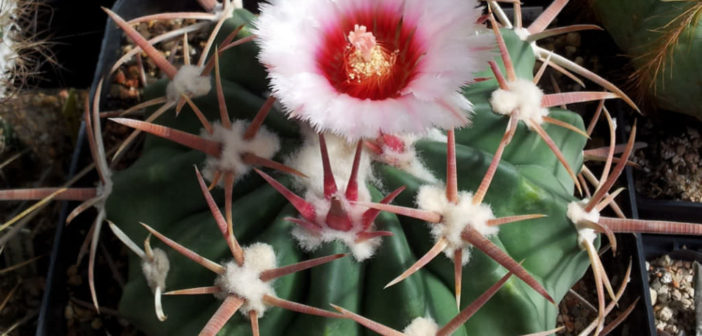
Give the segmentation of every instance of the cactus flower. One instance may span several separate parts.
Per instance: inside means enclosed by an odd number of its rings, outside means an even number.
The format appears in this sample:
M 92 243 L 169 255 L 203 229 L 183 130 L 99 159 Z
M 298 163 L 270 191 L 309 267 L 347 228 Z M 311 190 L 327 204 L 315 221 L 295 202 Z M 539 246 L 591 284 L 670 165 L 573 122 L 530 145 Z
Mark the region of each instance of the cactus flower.
M 487 34 L 476 35 L 481 9 L 470 1 L 443 0 L 439 1 L 403 0 L 351 0 L 345 1 L 305 0 L 301 1 L 274 1 L 261 7 L 261 14 L 255 26 L 261 51 L 259 59 L 268 69 L 274 95 L 280 100 L 289 116 L 310 122 L 319 131 L 332 132 L 354 141 L 362 137 L 375 137 L 380 133 L 424 132 L 434 126 L 447 129 L 467 125 L 471 104 L 459 91 L 460 87 L 474 80 L 473 73 L 481 69 L 490 57 L 494 39 Z

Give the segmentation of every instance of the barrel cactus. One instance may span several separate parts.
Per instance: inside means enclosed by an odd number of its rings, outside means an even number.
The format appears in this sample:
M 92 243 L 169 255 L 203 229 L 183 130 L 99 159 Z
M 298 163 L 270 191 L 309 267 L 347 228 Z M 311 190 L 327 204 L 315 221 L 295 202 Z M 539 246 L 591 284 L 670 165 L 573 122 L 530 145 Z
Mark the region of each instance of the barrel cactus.
M 146 88 L 144 105 L 155 105 L 144 121 L 122 117 L 109 120 L 137 129 L 111 156 L 115 162 L 140 131 L 148 133 L 139 158 L 127 169 L 111 173 L 100 135 L 99 94 L 94 97 L 92 112 L 85 110 L 91 147 L 101 179 L 98 188 L 3 191 L 1 198 L 71 198 L 87 200 L 75 213 L 93 205 L 99 210 L 93 231 L 93 248 L 105 217 L 113 231 L 134 253 L 129 262 L 129 276 L 120 304 L 120 312 L 147 334 L 306 335 L 368 335 L 366 328 L 385 335 L 514 335 L 551 332 L 556 324 L 557 304 L 592 264 L 599 289 L 611 287 L 594 251 L 600 243 L 599 234 L 637 230 L 701 233 L 687 225 L 665 227 L 603 217 L 598 213 L 616 197 L 607 193 L 627 162 L 622 158 L 589 199 L 578 199 L 588 190 L 580 177 L 587 135 L 581 117 L 556 105 L 621 97 L 621 91 L 544 94 L 537 86 L 544 68 L 555 55 L 544 55 L 534 41 L 566 2 L 560 1 L 528 30 L 518 24 L 500 29 L 491 14 L 486 16 L 472 4 L 448 0 L 429 2 L 418 0 L 280 1 L 263 6 L 260 18 L 228 2 L 201 1 L 208 13 L 180 13 L 149 16 L 132 21 L 177 17 L 204 18 L 218 22 L 200 63 L 174 66 L 127 22 L 108 10 L 108 14 L 168 77 Z M 600 314 L 589 330 L 600 332 L 624 285 L 605 306 L 605 295 L 599 295 Z M 575 65 L 571 70 L 609 88 L 612 84 Z M 613 137 L 603 175 L 608 174 L 615 150 Z M 627 158 L 633 145 L 633 132 L 622 156 Z M 537 57 L 545 63 L 534 76 Z M 91 278 L 94 304 L 98 306 L 94 283 Z M 490 19 L 492 32 L 482 25 Z M 133 241 L 145 241 L 143 250 Z
M 536 213 L 544 217 L 501 226 L 498 233 L 489 236 L 492 243 L 521 265 L 545 291 L 541 294 L 515 276 L 457 332 L 512 335 L 553 329 L 558 309 L 549 299 L 559 301 L 588 268 L 587 255 L 576 246 L 576 232 L 566 216 L 567 203 L 573 201 L 574 181 L 540 136 L 519 124 L 510 145 L 506 147 L 483 201 L 497 218 Z M 459 312 L 454 300 L 454 261 L 442 255 L 398 284 L 383 290 L 383 286 L 417 261 L 434 243 L 429 229 L 419 220 L 382 212 L 373 223 L 373 231 L 383 231 L 393 235 L 373 237 L 377 251 L 363 252 L 276 280 L 274 286 L 277 296 L 327 310 L 334 304 L 400 330 L 417 317 L 430 317 L 443 326 Z M 113 174 L 114 188 L 107 203 L 108 217 L 130 237 L 141 238 L 147 234 L 140 222 L 214 262 L 231 258 L 226 242 L 220 237 L 193 172 L 193 165 L 203 167 L 204 153 L 155 137 L 148 137 L 139 160 L 126 170 Z M 263 126 L 278 137 L 282 146 L 274 159 L 287 163 L 308 177 L 290 177 L 286 174 L 261 173 L 271 184 L 251 173 L 240 178 L 233 189 L 233 229 L 242 246 L 263 241 L 273 246 L 280 265 L 349 251 L 348 241 L 323 241 L 306 250 L 300 248 L 289 232 L 304 229 L 305 209 L 290 191 L 307 183 L 322 185 L 324 163 L 318 147 L 320 143 L 306 125 L 288 119 L 274 106 Z M 446 179 L 447 145 L 445 135 L 436 131 L 437 136 L 416 137 L 390 136 L 365 139 L 382 152 L 363 150 L 362 174 L 357 174 L 359 189 L 368 193 L 373 201 L 381 201 L 382 192 L 404 188 L 392 203 L 413 208 L 419 189 L 427 183 L 442 185 Z M 458 190 L 475 191 L 485 175 L 509 121 L 504 116 L 493 113 L 489 99 L 499 84 L 493 78 L 465 87 L 463 94 L 473 105 L 471 125 L 454 131 Z M 149 304 L 143 302 L 152 292 L 140 271 L 141 260 L 135 257 L 130 264 L 130 279 L 120 304 L 123 313 L 148 334 L 192 334 L 200 331 L 222 302 L 214 297 L 163 297 L 163 307 L 168 319 L 160 323 Z M 265 70 L 254 59 L 258 53 L 256 44 L 243 44 L 219 55 L 224 100 L 232 120 L 252 120 L 266 100 Z M 258 326 L 263 334 L 365 334 L 352 320 L 316 317 L 272 309 L 261 318 Z M 506 274 L 507 270 L 480 250 L 472 249 L 463 270 L 460 308 L 467 305 Z M 166 286 L 175 289 L 212 285 L 216 279 L 211 272 L 169 251 L 171 263 Z M 350 178 L 357 145 L 328 132 L 324 138 L 337 184 L 342 191 Z M 544 126 L 570 167 L 580 168 L 586 138 L 564 127 Z M 535 58 L 529 45 L 509 30 L 503 32 L 519 78 L 532 79 Z M 158 119 L 157 124 L 196 135 L 204 131 L 194 112 L 184 110 L 178 117 L 168 112 Z M 220 40 L 243 23 L 238 39 L 251 33 L 252 15 L 240 9 L 223 25 Z M 216 89 L 193 102 L 210 121 L 220 119 Z M 404 163 L 389 161 L 388 144 L 394 139 L 402 145 L 396 156 L 408 152 L 405 159 L 424 166 L 424 175 L 418 176 Z M 248 318 L 238 314 L 222 327 L 222 334 L 250 334 Z M 583 120 L 572 112 L 551 107 L 549 116 L 583 130 Z M 159 83 L 148 89 L 151 97 L 164 96 L 166 83 Z M 493 77 L 483 62 L 482 71 L 474 77 Z M 219 187 L 212 192 L 220 203 L 225 197 Z M 294 208 L 271 185 L 278 188 L 293 201 Z M 505 313 L 518 317 L 506 324 L 502 322 Z M 298 190 L 300 195 L 310 194 L 310 190 Z
M 698 1 L 660 1 L 650 0 L 628 1 L 599 1 L 591 1 L 592 8 L 617 44 L 631 59 L 633 65 L 636 70 L 631 78 L 640 92 L 641 98 L 645 98 L 664 109 L 686 114 L 702 120 L 702 110 L 694 97 L 700 90 L 700 72 L 698 58 L 701 46 L 700 38 L 702 10 L 702 4 Z

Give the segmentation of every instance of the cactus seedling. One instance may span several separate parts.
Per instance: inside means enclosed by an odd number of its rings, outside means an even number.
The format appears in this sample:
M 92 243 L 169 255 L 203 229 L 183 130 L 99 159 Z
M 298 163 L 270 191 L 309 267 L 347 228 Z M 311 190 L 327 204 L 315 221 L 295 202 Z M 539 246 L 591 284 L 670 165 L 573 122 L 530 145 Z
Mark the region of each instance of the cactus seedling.
M 19 56 L 15 46 L 17 34 L 16 30 L 18 27 L 17 21 L 18 5 L 22 5 L 20 1 L 3 1 L 0 5 L 0 98 L 5 98 L 7 87 L 12 84 L 15 68 L 15 64 Z

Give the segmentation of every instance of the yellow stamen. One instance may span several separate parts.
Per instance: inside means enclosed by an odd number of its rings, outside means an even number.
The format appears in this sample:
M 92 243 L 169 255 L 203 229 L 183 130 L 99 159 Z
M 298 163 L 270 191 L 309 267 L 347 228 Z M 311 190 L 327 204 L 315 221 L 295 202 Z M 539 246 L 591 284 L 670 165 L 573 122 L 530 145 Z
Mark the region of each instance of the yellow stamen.
M 347 46 L 349 53 L 347 53 L 348 69 L 348 76 L 350 80 L 356 80 L 360 82 L 363 79 L 374 76 L 381 77 L 389 73 L 396 60 L 398 52 L 397 50 L 391 53 L 377 43 L 375 36 L 371 32 L 367 32 L 367 28 L 362 25 L 355 25 L 354 31 L 349 32 L 348 38 L 350 45 Z

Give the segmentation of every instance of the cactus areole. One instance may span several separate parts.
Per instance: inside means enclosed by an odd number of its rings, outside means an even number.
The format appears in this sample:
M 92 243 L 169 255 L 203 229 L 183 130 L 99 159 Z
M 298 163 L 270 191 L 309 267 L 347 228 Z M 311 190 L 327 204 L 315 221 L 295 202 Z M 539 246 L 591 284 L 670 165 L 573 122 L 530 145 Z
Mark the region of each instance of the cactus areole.
M 230 295 L 223 300 L 211 295 L 164 295 L 162 308 L 169 319 L 161 323 L 153 312 L 152 292 L 141 271 L 141 258 L 131 258 L 129 277 L 120 304 L 120 312 L 148 335 L 194 335 L 216 323 L 220 335 L 251 335 L 253 319 L 261 335 L 367 335 L 367 331 L 350 319 L 307 315 L 267 305 L 276 300 L 289 300 L 327 311 L 332 303 L 397 330 L 433 330 L 448 323 L 465 307 L 509 272 L 484 252 L 473 247 L 462 268 L 462 293 L 458 307 L 454 297 L 454 265 L 450 258 L 438 257 L 396 285 L 383 290 L 384 285 L 417 261 L 443 235 L 453 240 L 448 252 L 468 248 L 459 238 L 461 228 L 473 225 L 484 229 L 484 238 L 520 265 L 549 294 L 539 293 L 519 277 L 504 279 L 504 286 L 464 324 L 455 327 L 454 335 L 516 335 L 553 329 L 558 311 L 547 295 L 558 303 L 589 266 L 587 254 L 578 246 L 578 233 L 567 216 L 568 204 L 574 201 L 574 184 L 562 164 L 538 135 L 519 124 L 496 169 L 493 181 L 478 205 L 465 204 L 483 179 L 509 120 L 493 112 L 490 100 L 499 83 L 492 79 L 464 86 L 474 78 L 491 76 L 487 64 L 494 39 L 490 32 L 476 34 L 479 11 L 472 2 L 445 0 L 324 1 L 300 0 L 263 5 L 260 18 L 239 9 L 222 26 L 216 44 L 242 25 L 236 38 L 247 38 L 255 31 L 258 43 L 244 43 L 219 54 L 221 93 L 214 72 L 211 92 L 193 101 L 209 121 L 218 121 L 223 101 L 233 124 L 255 122 L 254 117 L 266 100 L 266 74 L 283 111 L 274 107 L 264 121 L 265 130 L 276 135 L 281 147 L 271 159 L 290 165 L 305 176 L 294 177 L 259 167 L 236 177 L 232 197 L 215 185 L 211 193 L 218 206 L 231 209 L 232 230 L 242 247 L 264 242 L 275 251 L 275 265 L 290 265 L 326 255 L 354 252 L 354 244 L 372 243 L 367 255 L 344 258 L 281 277 L 264 290 L 263 306 L 229 280 L 257 275 L 233 272 L 244 266 L 229 263 L 209 270 L 165 246 L 170 264 L 166 285 L 172 290 L 202 286 Z M 114 187 L 106 205 L 109 219 L 136 241 L 148 235 L 140 223 L 213 262 L 231 261 L 231 243 L 220 236 L 227 231 L 213 216 L 192 168 L 214 166 L 202 152 L 148 135 L 141 156 L 132 166 L 113 175 Z M 380 161 L 373 161 L 364 141 L 398 133 L 418 135 L 396 147 L 424 166 L 421 176 Z M 447 155 L 454 156 L 461 206 L 437 205 L 422 199 L 422 186 L 447 184 Z M 543 125 L 571 167 L 580 168 L 585 138 L 565 128 Z M 530 46 L 508 30 L 503 32 L 518 78 L 532 78 L 535 60 Z M 450 214 L 439 229 L 418 220 L 368 208 L 371 201 Z M 155 123 L 194 135 L 203 134 L 201 122 L 186 104 L 179 116 L 165 112 Z M 471 101 L 472 105 L 471 126 L 455 130 L 455 147 L 448 147 L 443 136 L 420 137 L 433 126 L 448 129 L 466 124 Z M 549 116 L 583 129 L 582 119 L 572 112 L 550 107 Z M 221 323 L 210 318 L 247 300 L 257 304 L 243 309 L 250 314 L 231 314 Z M 490 228 L 485 226 L 490 220 L 537 213 L 540 217 Z M 165 96 L 168 83 L 164 80 L 147 89 L 147 98 Z M 336 150 L 334 142 L 354 141 Z M 416 318 L 431 322 L 419 328 Z M 460 221 L 461 214 L 479 217 Z M 330 231 L 350 234 L 341 239 Z M 316 233 L 318 241 L 303 240 Z

